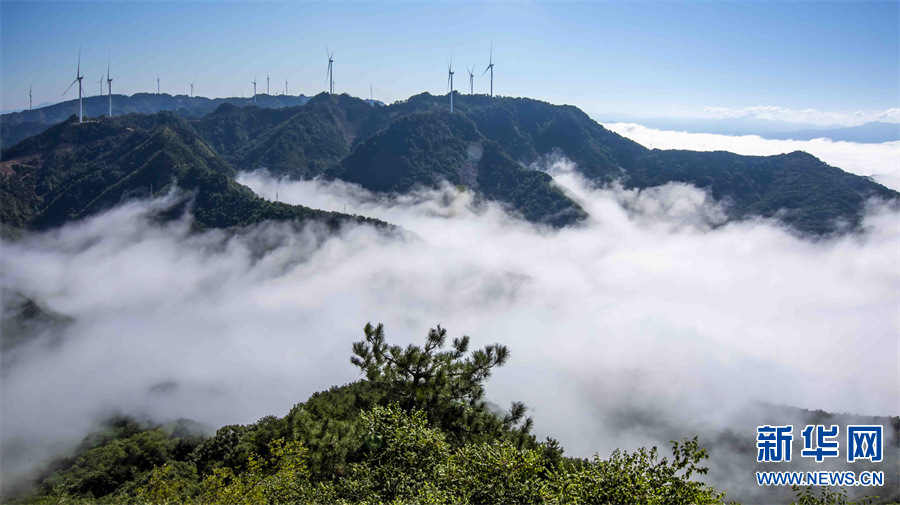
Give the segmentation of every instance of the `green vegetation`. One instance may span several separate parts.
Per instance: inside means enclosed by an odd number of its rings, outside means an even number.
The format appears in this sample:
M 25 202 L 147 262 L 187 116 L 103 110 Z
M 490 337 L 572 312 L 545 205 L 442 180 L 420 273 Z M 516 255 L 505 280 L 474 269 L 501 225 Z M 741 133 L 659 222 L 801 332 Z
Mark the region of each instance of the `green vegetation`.
M 488 199 L 506 203 L 529 221 L 546 223 L 556 226 L 572 224 L 586 217 L 586 213 L 552 184 L 552 178 L 545 173 L 526 169 L 511 159 L 498 144 L 483 137 L 475 124 L 463 115 L 440 110 L 417 112 L 400 117 L 371 137 L 360 143 L 342 163 L 329 171 L 327 175 L 359 184 L 371 190 L 402 193 L 417 187 L 434 188 L 444 181 L 457 186 L 471 188 Z
M 848 499 L 846 490 L 842 488 L 836 489 L 832 489 L 827 486 L 818 487 L 808 486 L 804 487 L 792 486 L 792 490 L 796 493 L 796 505 L 868 505 L 874 502 L 878 497 L 865 497 L 858 500 L 852 500 Z
M 342 120 L 335 109 L 317 101 L 303 107 L 294 115 L 271 130 L 259 136 L 234 155 L 234 164 L 244 169 L 251 169 L 265 168 L 276 174 L 284 174 L 297 179 L 308 178 L 321 174 L 330 165 L 339 161 L 348 154 L 347 143 L 342 126 Z
M 208 100 L 145 94 L 131 97 L 149 111 L 170 108 L 189 120 L 181 120 L 177 129 L 195 132 L 218 158 L 217 162 L 245 170 L 265 168 L 275 175 L 301 179 L 321 176 L 339 178 L 379 192 L 406 192 L 418 187 L 432 188 L 444 182 L 473 191 L 477 197 L 501 202 L 527 220 L 558 226 L 573 224 L 586 217 L 582 209 L 556 188 L 547 174 L 527 168 L 544 157 L 561 154 L 574 162 L 585 177 L 599 186 L 617 181 L 629 189 L 644 189 L 672 182 L 686 183 L 709 191 L 714 198 L 723 202 L 732 220 L 758 216 L 778 218 L 800 232 L 820 235 L 853 229 L 860 224 L 867 199 L 874 197 L 897 203 L 898 193 L 869 180 L 828 165 L 810 155 L 798 152 L 774 156 L 739 156 L 731 153 L 651 150 L 606 129 L 574 106 L 558 106 L 535 100 L 477 95 L 456 95 L 455 112 L 449 114 L 447 97 L 424 93 L 390 105 L 374 107 L 355 97 L 322 93 L 302 104 L 263 96 L 259 107 L 249 106 L 248 99 Z M 41 191 L 31 194 L 26 178 L 5 180 L 5 190 L 17 198 L 4 206 L 3 223 L 27 223 L 44 203 Z M 3 152 L 4 165 L 27 150 L 35 154 L 34 139 L 58 146 L 49 164 L 56 180 L 65 169 L 82 170 L 79 160 L 64 156 L 68 140 L 47 131 Z M 6 116 L 5 128 L 31 134 L 34 123 L 47 124 L 36 114 L 50 114 L 51 107 Z M 118 143 L 130 136 L 103 130 L 121 119 L 84 124 L 69 136 L 107 135 Z M 215 222 L 254 223 L 253 215 L 268 215 L 269 211 L 247 210 L 240 204 L 244 216 L 218 216 Z M 162 116 L 171 124 L 174 115 L 131 115 L 127 121 L 148 130 Z M 88 193 L 102 185 L 96 175 L 81 191 Z M 59 211 L 54 224 L 80 215 Z M 104 149 L 112 152 L 126 147 L 109 142 Z M 149 159 L 134 160 L 154 170 Z M 171 170 L 162 172 L 161 178 L 169 177 Z
M 348 503 L 417 502 L 437 503 L 634 502 L 653 504 L 721 503 L 724 495 L 691 478 L 707 471 L 701 464 L 708 456 L 695 439 L 672 444 L 673 458 L 661 458 L 655 448 L 632 453 L 617 451 L 608 459 L 566 459 L 556 441 L 536 442 L 523 404 L 515 402 L 506 414 L 492 412 L 483 398 L 485 381 L 510 357 L 506 346 L 495 344 L 470 352 L 468 337 L 455 338 L 448 347 L 446 332 L 441 326 L 430 331 L 423 346 L 402 347 L 386 343 L 383 326 L 366 325 L 363 340 L 354 344 L 351 362 L 361 370 L 364 380 L 314 395 L 294 408 L 283 418 L 268 416 L 249 426 L 223 426 L 213 437 L 203 438 L 200 426 L 184 421 L 163 427 L 122 418 L 111 421 L 105 429 L 86 438 L 72 456 L 51 462 L 30 495 L 16 500 L 21 503 L 64 503 L 88 501 L 106 503 L 265 503 L 334 502 Z
M 123 417 L 112 418 L 103 429 L 86 437 L 70 456 L 57 459 L 41 469 L 30 491 L 6 502 L 26 504 L 75 503 L 197 504 L 318 503 L 583 503 L 702 504 L 724 503 L 724 494 L 695 479 L 708 473 L 703 463 L 709 455 L 696 438 L 671 443 L 671 457 L 662 457 L 656 447 L 629 452 L 616 449 L 608 458 L 579 459 L 567 457 L 553 438 L 539 443 L 531 433 L 532 422 L 523 403 L 514 402 L 506 413 L 492 410 L 484 400 L 485 382 L 511 356 L 507 347 L 496 343 L 471 352 L 466 335 L 448 342 L 447 331 L 439 326 L 429 331 L 423 346 L 389 345 L 382 325 L 366 324 L 362 340 L 353 344 L 351 362 L 365 376 L 362 380 L 315 394 L 282 417 L 268 416 L 253 424 L 225 426 L 209 437 L 204 426 L 185 420 L 162 426 Z M 797 505 L 870 503 L 871 498 L 850 502 L 845 491 L 822 488 L 794 488 Z
M 574 106 L 559 106 L 524 98 L 491 98 L 481 95 L 457 95 L 453 115 L 447 110 L 447 97 L 423 94 L 382 107 L 367 107 L 363 101 L 346 96 L 318 95 L 306 105 L 286 112 L 295 114 L 250 143 L 230 145 L 204 126 L 211 118 L 199 119 L 198 130 L 211 145 L 225 144 L 224 151 L 235 166 L 244 169 L 265 167 L 273 173 L 303 178 L 324 174 L 359 184 L 374 191 L 404 192 L 416 187 L 433 187 L 443 181 L 472 189 L 482 197 L 506 203 L 526 219 L 561 226 L 579 221 L 583 216 L 582 209 L 555 189 L 546 174 L 524 168 L 544 157 L 562 153 L 590 180 L 601 185 L 619 181 L 627 188 L 644 189 L 672 182 L 686 183 L 708 190 L 715 199 L 723 201 L 732 220 L 756 216 L 777 217 L 802 233 L 825 234 L 857 227 L 869 197 L 896 201 L 898 194 L 868 179 L 844 172 L 802 152 L 766 157 L 742 156 L 730 153 L 651 150 L 606 129 Z M 252 131 L 258 124 L 267 124 L 274 113 L 250 109 L 241 117 L 233 117 L 235 131 Z M 316 106 L 319 112 L 305 111 Z
M 853 228 L 860 223 L 866 199 L 873 197 L 896 201 L 899 194 L 864 177 L 857 176 L 828 165 L 808 154 L 799 152 L 768 157 L 744 156 L 722 152 L 664 151 L 649 149 L 607 130 L 574 106 L 559 106 L 525 98 L 491 98 L 481 95 L 456 95 L 454 108 L 474 123 L 482 136 L 495 143 L 511 158 L 527 165 L 545 156 L 559 153 L 569 158 L 588 179 L 600 185 L 620 180 L 626 188 L 644 189 L 672 182 L 687 183 L 710 191 L 714 198 L 725 202 L 731 218 L 740 219 L 756 216 L 777 217 L 801 232 L 821 234 Z M 358 132 L 357 143 L 383 129 L 404 116 L 421 111 L 445 110 L 447 97 L 424 94 L 374 110 Z
M 3 164 L 0 173 L 0 222 L 11 227 L 47 228 L 95 214 L 130 198 L 149 196 L 151 187 L 155 195 L 164 195 L 175 186 L 181 191 L 181 199 L 164 217 L 178 217 L 184 209 L 191 211 L 196 229 L 243 226 L 267 220 L 320 220 L 334 228 L 347 219 L 366 220 L 277 202 L 266 201 L 233 180 L 236 173 L 228 163 L 208 147 L 186 121 L 170 112 L 149 115 L 132 115 L 119 118 L 107 118 L 80 124 L 74 117 L 3 152 Z
M 256 102 L 251 98 L 236 97 L 211 99 L 198 96 L 176 95 L 149 93 L 137 93 L 130 96 L 113 94 L 113 111 L 116 116 L 131 114 L 153 114 L 163 111 L 171 111 L 185 118 L 197 118 L 205 116 L 224 104 L 240 107 L 258 106 L 273 109 L 299 106 L 307 102 L 309 98 L 304 96 L 270 95 L 258 95 Z M 51 126 L 65 121 L 73 114 L 78 115 L 78 98 L 55 104 L 30 110 L 4 114 L 0 117 L 0 147 L 4 148 L 12 146 L 29 136 L 39 133 Z M 84 115 L 87 120 L 108 115 L 108 96 L 92 96 L 83 98 Z

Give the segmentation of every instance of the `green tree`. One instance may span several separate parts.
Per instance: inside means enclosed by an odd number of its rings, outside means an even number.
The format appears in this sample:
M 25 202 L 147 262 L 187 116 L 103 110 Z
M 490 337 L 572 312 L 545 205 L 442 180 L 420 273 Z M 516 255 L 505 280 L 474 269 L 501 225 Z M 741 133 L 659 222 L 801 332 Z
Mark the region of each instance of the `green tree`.
M 428 332 L 424 346 L 409 345 L 405 348 L 387 344 L 382 323 L 374 326 L 369 323 L 364 328 L 365 339 L 353 344 L 351 362 L 359 368 L 369 382 L 381 387 L 386 391 L 388 403 L 396 402 L 407 411 L 420 410 L 425 412 L 430 424 L 446 432 L 452 444 L 457 445 L 471 441 L 493 439 L 502 436 L 514 439 L 517 445 L 536 444 L 529 434 L 532 424 L 532 418 L 525 418 L 526 406 L 519 402 L 514 402 L 506 416 L 499 417 L 489 411 L 484 398 L 484 384 L 495 368 L 501 367 L 508 361 L 509 351 L 505 345 L 491 344 L 469 354 L 470 337 L 453 338 L 450 349 L 444 350 L 447 340 L 447 331 L 439 325 Z

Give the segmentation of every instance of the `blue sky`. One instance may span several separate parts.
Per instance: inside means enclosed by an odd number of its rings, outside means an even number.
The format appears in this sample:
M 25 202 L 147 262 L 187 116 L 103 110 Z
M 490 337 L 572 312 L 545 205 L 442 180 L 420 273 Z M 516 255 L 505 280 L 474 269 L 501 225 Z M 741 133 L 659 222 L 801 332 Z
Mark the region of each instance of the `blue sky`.
M 470 3 L 348 2 L 327 4 L 307 2 L 1 2 L 0 7 L 0 76 L 2 80 L 2 110 L 27 107 L 29 84 L 34 86 L 34 103 L 55 102 L 74 77 L 78 48 L 82 45 L 86 94 L 95 94 L 111 53 L 115 93 L 155 92 L 156 71 L 160 73 L 164 93 L 187 94 L 191 80 L 198 79 L 194 93 L 205 96 L 251 95 L 254 75 L 264 84 L 267 69 L 272 77 L 271 91 L 280 92 L 287 77 L 291 94 L 315 94 L 325 89 L 326 44 L 335 51 L 335 91 L 368 97 L 370 82 L 378 99 L 390 102 L 424 91 L 446 93 L 446 63 L 453 56 L 456 90 L 468 90 L 465 65 L 476 65 L 475 92 L 488 92 L 489 80 L 483 74 L 494 39 L 495 93 L 577 105 L 592 114 L 621 113 L 644 117 L 699 114 L 709 107 L 737 109 L 765 106 L 849 114 L 859 110 L 871 114 L 898 107 L 900 84 L 899 2 L 698 2 Z

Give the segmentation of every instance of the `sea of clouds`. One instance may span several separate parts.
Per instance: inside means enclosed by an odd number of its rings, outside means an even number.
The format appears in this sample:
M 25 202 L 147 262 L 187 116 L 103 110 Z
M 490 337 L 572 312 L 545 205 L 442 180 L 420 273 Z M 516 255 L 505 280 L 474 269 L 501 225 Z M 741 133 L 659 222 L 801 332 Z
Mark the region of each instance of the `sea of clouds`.
M 870 112 L 859 111 L 849 112 L 841 112 L 821 111 L 809 108 L 805 109 L 794 109 L 775 106 L 752 106 L 743 108 L 723 107 L 708 107 L 703 110 L 702 116 L 720 119 L 749 118 L 798 123 L 813 124 L 823 126 L 832 126 L 836 125 L 855 126 L 874 121 L 894 123 L 900 122 L 900 108 L 892 108 L 880 111 Z
M 570 455 L 585 456 L 657 444 L 694 433 L 730 429 L 752 437 L 757 426 L 746 419 L 756 402 L 874 415 L 898 415 L 898 333 L 900 329 L 900 215 L 872 201 L 860 233 L 817 240 L 804 239 L 771 219 L 726 223 L 724 211 L 704 191 L 679 183 L 643 191 L 592 187 L 566 159 L 546 159 L 540 166 L 591 215 L 584 225 L 558 230 L 531 225 L 450 186 L 389 199 L 342 182 L 277 180 L 263 172 L 243 173 L 238 180 L 264 197 L 315 208 L 366 215 L 398 225 L 401 231 L 352 224 L 333 234 L 321 226 L 269 223 L 233 232 L 193 232 L 187 219 L 160 225 L 151 216 L 174 196 L 132 202 L 84 221 L 3 244 L 0 262 L 5 318 L 11 301 L 24 296 L 71 321 L 36 329 L 34 338 L 3 351 L 0 394 L 4 476 L 11 479 L 75 442 L 110 413 L 144 414 L 161 421 L 185 417 L 215 426 L 250 422 L 269 414 L 282 415 L 313 392 L 360 378 L 349 360 L 351 343 L 361 338 L 365 322 L 384 322 L 388 339 L 401 344 L 422 341 L 428 329 L 439 323 L 453 336 L 471 335 L 474 347 L 500 341 L 512 350 L 509 364 L 496 372 L 487 387 L 488 399 L 502 407 L 517 399 L 529 405 L 537 435 L 557 437 Z M 654 148 L 682 140 L 680 147 L 702 149 L 681 134 L 653 135 Z M 740 143 L 715 148 L 708 136 L 696 136 L 706 147 L 741 151 Z M 620 126 L 622 133 L 646 142 L 639 127 Z M 731 490 L 741 485 L 720 473 L 717 480 Z
M 604 123 L 604 127 L 650 148 L 663 149 L 681 149 L 703 151 L 727 151 L 745 155 L 773 155 L 798 151 L 805 151 L 832 165 L 854 174 L 868 177 L 891 189 L 900 190 L 900 141 L 880 143 L 860 143 L 841 141 L 834 141 L 828 138 L 822 138 L 810 140 L 784 140 L 766 139 L 756 135 L 729 135 L 675 131 L 655 129 L 632 123 Z

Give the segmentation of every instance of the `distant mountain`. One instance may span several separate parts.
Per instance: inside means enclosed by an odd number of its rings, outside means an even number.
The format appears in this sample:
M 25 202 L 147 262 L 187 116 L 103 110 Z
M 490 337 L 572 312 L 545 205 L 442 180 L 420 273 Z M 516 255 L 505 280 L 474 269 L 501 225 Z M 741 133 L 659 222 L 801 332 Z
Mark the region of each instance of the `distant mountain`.
M 859 126 L 829 129 L 800 130 L 791 132 L 766 134 L 764 138 L 777 139 L 808 140 L 819 138 L 828 138 L 835 141 L 842 141 L 864 143 L 880 143 L 896 141 L 900 141 L 900 123 L 870 122 Z
M 549 175 L 520 166 L 498 145 L 483 136 L 471 120 L 438 107 L 371 106 L 362 100 L 346 95 L 331 95 L 323 93 L 314 97 L 304 106 L 275 112 L 261 109 L 224 109 L 191 123 L 209 144 L 215 146 L 241 171 L 265 168 L 274 174 L 300 179 L 318 176 L 334 177 L 356 183 L 374 191 L 403 193 L 415 187 L 435 187 L 443 181 L 472 189 L 478 195 L 507 204 L 528 220 L 560 226 L 572 223 L 586 216 L 582 209 L 552 185 Z M 266 131 L 261 130 L 285 116 L 291 116 Z M 398 110 L 407 114 L 393 114 Z
M 574 106 L 553 104 L 529 99 L 456 94 L 454 113 L 449 113 L 448 97 L 424 93 L 390 105 L 372 106 L 359 98 L 322 93 L 301 105 L 279 108 L 241 107 L 222 102 L 202 117 L 183 119 L 174 114 L 131 116 L 98 121 L 73 131 L 112 128 L 103 150 L 91 154 L 93 160 L 119 151 L 129 137 L 121 131 L 128 123 L 146 136 L 162 119 L 183 136 L 195 163 L 203 164 L 201 153 L 210 152 L 214 165 L 228 168 L 214 171 L 229 179 L 236 170 L 268 169 L 271 173 L 293 178 L 330 177 L 357 183 L 373 191 L 402 193 L 416 187 L 435 187 L 445 181 L 470 190 L 480 198 L 502 202 L 530 221 L 562 226 L 575 223 L 585 216 L 583 210 L 554 186 L 550 177 L 536 169 L 543 157 L 561 154 L 574 162 L 585 177 L 600 186 L 617 181 L 627 188 L 643 189 L 678 181 L 704 189 L 724 204 L 731 218 L 776 217 L 801 232 L 823 234 L 855 227 L 860 221 L 868 197 L 897 201 L 900 194 L 865 178 L 844 172 L 802 152 L 771 156 L 742 156 L 730 153 L 652 150 L 608 130 Z M 52 172 L 54 182 L 68 171 L 83 170 L 80 160 L 61 158 L 69 142 L 60 140 L 29 154 L 23 150 L 55 136 L 42 134 L 0 153 L 6 167 L 14 155 L 23 166 L 38 160 Z M 33 212 L 37 224 L 46 219 L 29 203 L 23 212 L 12 208 L 3 220 L 29 222 L 29 218 L 15 217 Z M 215 223 L 247 223 L 244 217 L 227 214 Z M 32 196 L 26 191 L 18 202 L 29 202 Z M 140 155 L 152 160 L 153 150 Z M 58 219 L 65 215 L 61 211 L 51 213 Z
M 73 117 L 0 153 L 3 161 L 0 165 L 0 220 L 5 226 L 41 229 L 60 225 L 71 220 L 83 218 L 109 208 L 129 198 L 148 196 L 152 186 L 154 193 L 165 193 L 174 185 L 184 191 L 184 197 L 178 206 L 170 210 L 171 217 L 177 217 L 184 208 L 192 213 L 197 228 L 242 226 L 268 220 L 321 220 L 334 227 L 347 220 L 361 221 L 366 219 L 260 199 L 248 188 L 234 181 L 235 171 L 225 160 L 209 148 L 184 119 L 170 112 L 102 118 L 81 124 Z
M 683 131 L 693 133 L 710 133 L 728 135 L 758 135 L 763 136 L 775 133 L 786 133 L 801 130 L 830 129 L 839 128 L 842 125 L 821 126 L 810 123 L 804 123 L 748 117 L 720 118 L 688 117 L 639 117 L 622 114 L 607 113 L 594 115 L 600 123 L 620 122 L 640 124 L 649 128 L 674 131 Z
M 559 151 L 575 162 L 586 177 L 600 184 L 620 180 L 626 187 L 642 189 L 673 182 L 682 182 L 708 189 L 716 199 L 727 201 L 731 217 L 737 219 L 753 216 L 778 217 L 802 232 L 825 233 L 841 229 L 845 223 L 858 224 L 867 198 L 872 196 L 895 201 L 900 195 L 866 178 L 847 173 L 805 153 L 796 153 L 765 157 L 741 156 L 729 153 L 650 150 L 604 128 L 576 107 L 555 105 L 524 98 L 492 98 L 482 95 L 459 95 L 455 100 L 456 109 L 474 122 L 482 135 L 495 142 L 514 159 L 528 165 L 543 156 Z M 373 110 L 357 134 L 357 142 L 400 117 L 418 110 L 443 109 L 448 99 L 424 94 L 412 97 L 406 101 Z
M 314 97 L 291 117 L 245 146 L 234 158 L 234 166 L 246 169 L 267 168 L 276 173 L 283 173 L 295 178 L 306 178 L 322 174 L 327 167 L 336 163 L 349 154 L 349 146 L 354 139 L 362 121 L 370 115 L 373 108 L 362 100 L 345 95 L 329 95 L 324 93 Z
M 829 138 L 836 141 L 867 143 L 880 143 L 900 140 L 900 123 L 870 122 L 858 126 L 848 127 L 837 125 L 827 126 L 752 118 L 725 118 L 721 119 L 707 118 L 640 118 L 619 114 L 606 114 L 597 118 L 603 123 L 620 122 L 633 123 L 654 129 L 695 133 L 707 133 L 738 136 L 755 135 L 768 139 L 783 140 L 811 140 L 817 138 Z
M 173 111 L 184 117 L 195 118 L 207 115 L 223 104 L 229 104 L 241 107 L 254 106 L 269 108 L 291 107 L 304 104 L 309 98 L 305 96 L 275 95 L 257 95 L 257 99 L 237 97 L 211 99 L 197 96 L 138 93 L 132 96 L 120 95 L 112 95 L 113 113 L 117 116 L 132 113 L 150 114 L 162 111 Z M 78 114 L 79 103 L 77 98 L 72 100 L 30 110 L 4 114 L 0 118 L 0 147 L 8 147 L 55 124 L 65 121 L 69 116 Z M 87 119 L 107 115 L 109 111 L 109 98 L 105 96 L 91 96 L 83 99 L 84 114 Z
M 587 216 L 585 212 L 552 184 L 552 177 L 539 171 L 527 169 L 517 163 L 496 143 L 485 138 L 472 121 L 460 113 L 437 110 L 404 115 L 361 143 L 328 175 L 359 184 L 369 189 L 402 193 L 417 187 L 434 187 L 442 181 L 472 189 L 489 199 L 507 203 L 527 220 L 561 226 L 578 222 Z

